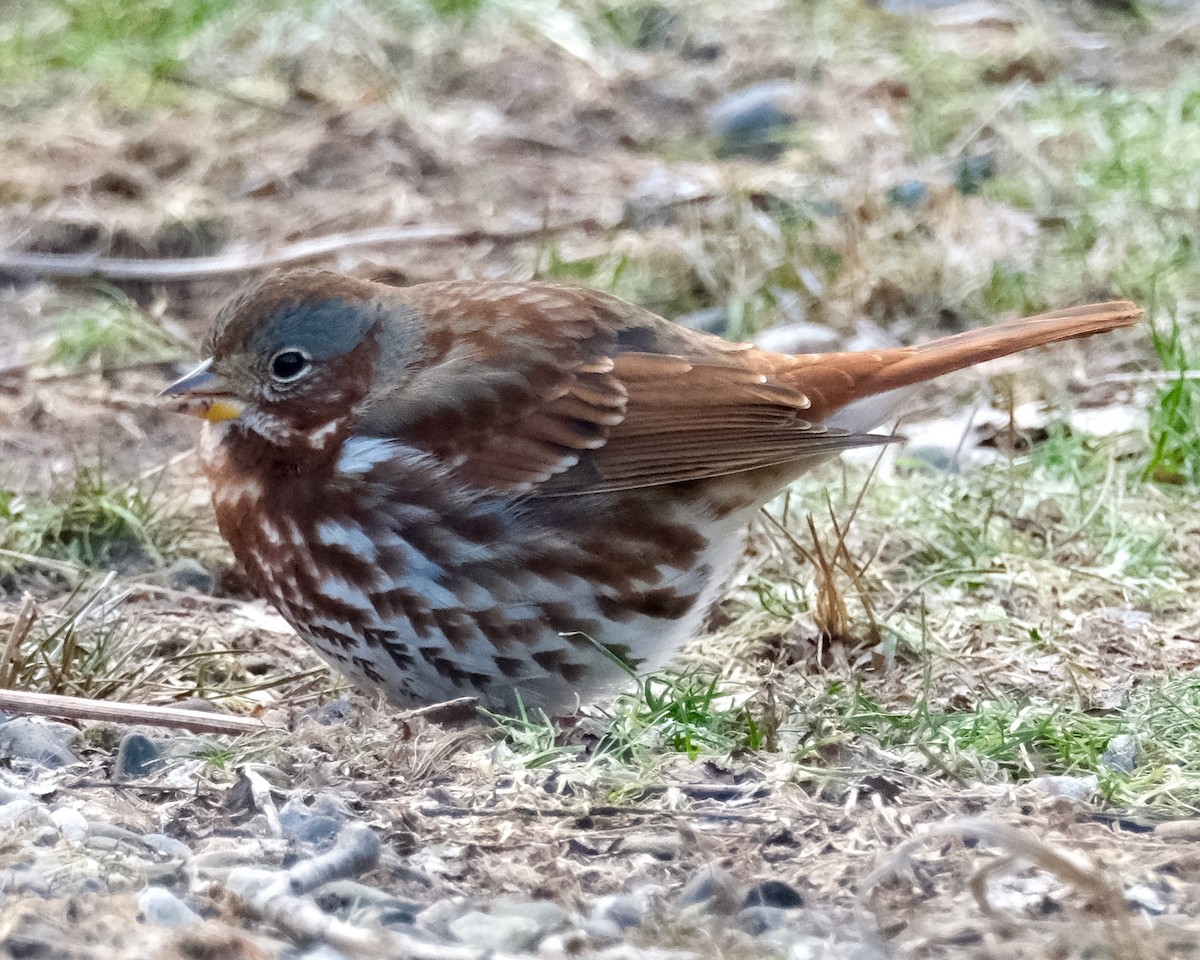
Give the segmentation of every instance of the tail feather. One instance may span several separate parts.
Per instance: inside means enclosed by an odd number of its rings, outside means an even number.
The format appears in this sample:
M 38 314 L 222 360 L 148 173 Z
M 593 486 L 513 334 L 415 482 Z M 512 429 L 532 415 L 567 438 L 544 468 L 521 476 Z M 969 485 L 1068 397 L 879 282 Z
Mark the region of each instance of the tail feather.
M 963 332 L 915 346 L 860 353 L 813 354 L 788 358 L 778 374 L 810 397 L 812 418 L 819 422 L 852 401 L 921 383 L 954 371 L 1031 348 L 1089 336 L 1132 325 L 1141 317 L 1141 310 L 1128 300 L 1079 306 Z

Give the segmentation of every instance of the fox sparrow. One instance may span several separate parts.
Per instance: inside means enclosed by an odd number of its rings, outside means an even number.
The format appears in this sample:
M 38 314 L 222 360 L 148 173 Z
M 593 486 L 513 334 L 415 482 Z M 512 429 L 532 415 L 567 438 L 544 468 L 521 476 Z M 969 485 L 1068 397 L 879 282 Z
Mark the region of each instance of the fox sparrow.
M 808 468 L 844 450 L 886 440 L 863 432 L 885 417 L 889 404 L 857 402 L 1010 352 L 1130 325 L 1139 313 L 1128 301 L 1084 306 L 951 336 L 919 346 L 858 353 L 781 356 L 694 332 L 601 292 L 548 283 L 438 282 L 403 289 L 307 270 L 267 278 L 225 306 L 205 346 L 209 359 L 163 392 L 182 410 L 207 419 L 201 450 L 219 526 L 252 583 L 321 654 L 363 686 L 382 689 L 395 704 L 408 706 L 468 695 L 501 710 L 521 701 L 561 713 L 603 694 L 629 674 L 659 667 L 692 635 L 739 557 L 743 531 L 755 510 Z

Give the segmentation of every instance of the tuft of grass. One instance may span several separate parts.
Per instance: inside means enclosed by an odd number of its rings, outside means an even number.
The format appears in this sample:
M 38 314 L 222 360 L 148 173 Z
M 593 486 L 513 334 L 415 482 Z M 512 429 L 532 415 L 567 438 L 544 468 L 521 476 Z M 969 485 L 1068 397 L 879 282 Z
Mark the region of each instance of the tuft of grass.
M 46 359 L 53 364 L 69 367 L 89 367 L 101 369 L 114 369 L 136 364 L 166 362 L 183 356 L 186 347 L 181 338 L 147 316 L 131 301 L 118 295 L 62 314 L 56 318 L 55 328 L 49 339 Z
M 0 85 L 32 80 L 49 71 L 76 71 L 107 77 L 120 83 L 139 73 L 153 81 L 176 74 L 184 61 L 186 43 L 207 25 L 238 7 L 235 0 L 56 0 L 52 3 L 35 0 L 18 0 L 0 16 Z
M 1045 775 L 1095 778 L 1097 792 L 1104 801 L 1126 807 L 1140 807 L 1175 816 L 1200 812 L 1200 679 L 1187 676 L 1161 678 L 1140 686 L 1119 708 L 1099 713 L 1085 711 L 1077 705 L 1010 697 L 984 701 L 966 710 L 932 709 L 923 693 L 907 705 L 885 705 L 865 692 L 860 684 L 833 683 L 810 703 L 795 758 L 814 771 L 835 769 L 847 751 L 829 749 L 834 743 L 861 757 L 866 740 L 907 769 L 962 780 L 1006 780 L 1018 782 Z M 1129 738 L 1134 745 L 1132 770 L 1124 770 L 1109 752 L 1118 737 Z
M 482 711 L 495 724 L 498 735 L 528 769 L 579 759 L 593 765 L 645 769 L 654 767 L 664 755 L 682 754 L 693 760 L 703 756 L 731 756 L 756 752 L 765 747 L 769 732 L 765 718 L 743 699 L 729 693 L 716 675 L 705 676 L 692 672 L 674 673 L 664 672 L 638 678 L 635 689 L 617 696 L 605 709 L 597 730 L 589 734 L 586 746 L 572 740 L 542 711 L 531 711 L 521 703 L 512 716 Z
M 663 673 L 640 678 L 636 691 L 620 695 L 613 705 L 607 730 L 602 735 L 597 751 L 623 761 L 639 756 L 644 760 L 665 750 L 682 754 L 693 760 L 703 755 L 729 756 L 761 749 L 766 738 L 760 717 L 724 689 L 719 677 L 685 672 L 680 674 Z
M 91 568 L 142 563 L 162 564 L 167 556 L 179 552 L 191 533 L 190 523 L 166 509 L 156 487 L 133 483 L 115 483 L 106 475 L 102 464 L 78 469 L 69 483 L 43 497 L 0 488 L 0 549 L 11 555 L 63 560 Z M 0 570 L 22 563 L 20 559 L 0 556 Z
M 1177 314 L 1172 311 L 1169 330 L 1155 323 L 1151 331 L 1153 345 L 1164 370 L 1178 374 L 1178 378 L 1159 389 L 1150 409 L 1151 418 L 1149 430 L 1151 446 L 1147 475 L 1159 482 L 1200 486 L 1200 361 L 1200 355 L 1193 355 Z
M 1188 577 L 1172 520 L 1159 509 L 1153 492 L 1145 490 L 1138 461 L 1125 458 L 1121 437 L 1103 441 L 1071 433 L 1061 425 L 1050 424 L 1049 436 L 1024 456 L 966 473 L 921 470 L 906 476 L 904 484 L 881 483 L 869 493 L 866 511 L 890 517 L 910 536 L 910 547 L 895 561 L 923 583 L 979 591 L 998 578 L 1011 584 L 1090 592 L 1096 602 L 1122 603 L 1133 597 L 1148 605 L 1176 603 Z

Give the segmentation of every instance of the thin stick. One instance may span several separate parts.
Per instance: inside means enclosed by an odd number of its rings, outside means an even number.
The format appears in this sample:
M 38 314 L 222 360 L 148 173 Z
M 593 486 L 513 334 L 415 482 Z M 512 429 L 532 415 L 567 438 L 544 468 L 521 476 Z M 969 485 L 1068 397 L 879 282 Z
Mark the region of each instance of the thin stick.
M 161 259 L 144 259 L 107 257 L 96 254 L 55 254 L 12 251 L 0 253 L 0 274 L 57 279 L 99 277 L 121 281 L 180 282 L 242 274 L 317 260 L 341 251 L 373 246 L 456 245 L 486 242 L 505 244 L 516 243 L 572 230 L 610 230 L 620 225 L 605 226 L 592 218 L 574 218 L 530 227 L 493 230 L 438 226 L 414 227 L 378 227 L 306 239 L 271 250 L 261 246 L 246 246 L 228 253 L 204 257 Z M 669 200 L 658 206 L 659 210 L 705 202 L 713 198 L 711 193 Z
M 0 710 L 16 712 L 29 715 L 54 717 L 67 719 L 182 728 L 192 732 L 235 735 L 268 731 L 278 731 L 283 728 L 267 725 L 258 719 L 240 716 L 215 714 L 172 707 L 164 707 L 41 693 L 0 690 Z

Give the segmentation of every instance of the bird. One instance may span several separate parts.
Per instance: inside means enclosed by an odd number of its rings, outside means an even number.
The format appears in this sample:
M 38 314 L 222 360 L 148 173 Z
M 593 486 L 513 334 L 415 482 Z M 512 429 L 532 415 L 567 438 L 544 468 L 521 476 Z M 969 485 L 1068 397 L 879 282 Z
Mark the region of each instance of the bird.
M 757 510 L 805 471 L 848 449 L 889 442 L 888 436 L 868 432 L 886 417 L 903 388 L 1009 353 L 1131 326 L 1141 312 L 1127 300 L 1079 306 L 951 335 L 915 346 L 801 355 L 773 353 L 689 329 L 602 291 L 552 282 L 448 280 L 398 287 L 319 270 L 297 270 L 266 276 L 232 298 L 218 313 L 199 366 L 163 390 L 164 403 L 205 420 L 198 450 L 218 525 L 252 587 L 326 660 L 364 690 L 380 691 L 398 708 L 413 708 L 471 696 L 488 710 L 540 709 L 558 717 L 615 693 L 628 678 L 661 669 L 697 631 L 738 563 L 745 531 Z

